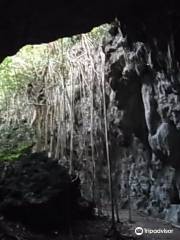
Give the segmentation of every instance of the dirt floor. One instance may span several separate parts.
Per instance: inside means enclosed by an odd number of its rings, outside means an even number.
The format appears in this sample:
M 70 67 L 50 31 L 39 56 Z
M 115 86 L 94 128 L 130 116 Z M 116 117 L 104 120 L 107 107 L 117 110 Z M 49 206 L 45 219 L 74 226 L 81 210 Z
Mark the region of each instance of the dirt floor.
M 131 236 L 131 234 L 126 223 L 122 225 L 121 223 L 117 224 L 115 229 L 111 229 L 111 223 L 107 217 L 95 217 L 93 220 L 76 221 L 73 227 L 69 228 L 69 231 L 63 234 L 55 230 L 51 232 L 47 233 L 33 233 L 20 224 L 14 223 L 9 222 L 4 220 L 0 222 L 0 240 L 106 240 L 104 239 L 111 240 L 134 240 L 135 238 Z
M 128 222 L 128 210 L 120 210 L 120 219 L 121 223 L 118 223 L 116 227 L 117 231 L 109 231 L 111 225 L 107 217 L 100 218 L 96 218 L 92 220 L 88 220 L 76 222 L 73 228 L 70 229 L 68 234 L 62 234 L 57 231 L 54 231 L 48 234 L 35 234 L 28 230 L 23 226 L 19 224 L 14 224 L 1 220 L 0 233 L 0 240 L 106 240 L 132 240 L 136 239 L 145 240 L 180 240 L 180 229 L 174 227 L 170 224 L 162 220 L 144 215 L 139 212 L 132 212 L 132 218 L 133 222 L 131 223 Z M 169 234 L 161 233 L 155 233 L 148 234 L 144 232 L 140 237 L 135 234 L 135 227 L 142 227 L 145 232 L 145 228 L 153 230 L 156 229 L 161 229 L 171 230 L 174 232 Z

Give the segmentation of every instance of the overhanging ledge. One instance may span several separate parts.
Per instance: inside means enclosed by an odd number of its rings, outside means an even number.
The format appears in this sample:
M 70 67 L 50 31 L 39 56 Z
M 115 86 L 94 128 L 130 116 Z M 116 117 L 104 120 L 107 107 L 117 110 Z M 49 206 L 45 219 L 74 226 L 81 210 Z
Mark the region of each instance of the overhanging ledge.
M 140 19 L 146 18 L 152 14 L 156 14 L 160 15 L 163 11 L 172 14 L 176 14 L 179 10 L 175 3 L 175 0 L 168 1 L 158 0 L 145 1 L 143 0 L 117 0 L 105 1 L 101 0 L 97 1 L 93 0 L 92 1 L 82 0 L 53 0 L 49 1 L 39 0 L 0 0 L 0 57 L 1 61 L 6 56 L 15 54 L 19 48 L 27 44 L 35 44 L 53 41 L 60 37 L 71 36 L 80 33 L 90 31 L 92 27 L 111 21 L 116 17 L 125 20 L 126 22 L 137 17 Z

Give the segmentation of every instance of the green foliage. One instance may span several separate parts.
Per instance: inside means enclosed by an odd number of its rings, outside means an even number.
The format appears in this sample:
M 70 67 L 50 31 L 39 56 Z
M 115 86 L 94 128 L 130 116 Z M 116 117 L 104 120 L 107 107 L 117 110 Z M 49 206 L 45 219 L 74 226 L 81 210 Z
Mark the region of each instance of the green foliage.
M 11 57 L 7 57 L 0 66 L 0 108 L 1 110 L 6 103 L 6 105 L 10 104 L 10 100 L 13 94 L 18 94 L 24 91 L 28 83 L 34 81 L 37 77 L 44 64 L 47 63 L 46 55 L 47 48 L 47 44 L 42 44 L 44 45 L 34 46 L 28 45 L 21 49 L 16 55 Z
M 24 91 L 28 83 L 33 82 L 40 81 L 42 78 L 43 69 L 51 62 L 53 64 L 59 61 L 59 70 L 66 70 L 67 66 L 65 66 L 66 59 L 68 50 L 71 48 L 81 40 L 81 35 L 77 35 L 70 38 L 64 38 L 48 44 L 34 45 L 28 45 L 22 48 L 16 55 L 11 57 L 7 57 L 0 66 L 0 109 L 1 109 L 11 103 L 9 99 L 13 96 L 11 95 L 20 93 Z M 103 26 L 93 28 L 91 32 L 87 34 L 93 43 L 96 44 L 101 41 L 110 26 L 107 24 L 101 25 Z
M 34 134 L 32 130 L 28 126 L 24 125 L 20 125 L 12 128 L 9 128 L 1 127 L 0 132 L 1 145 L 0 146 L 0 161 L 3 160 L 15 160 L 19 158 L 32 144 L 34 139 Z
M 37 104 L 37 98 L 42 86 L 43 86 L 46 91 L 47 96 L 52 86 L 57 85 L 62 89 L 66 83 L 66 87 L 70 82 L 69 72 L 72 67 L 73 58 L 75 63 L 77 59 L 82 58 L 81 54 L 84 53 L 84 56 L 88 56 L 89 49 L 95 49 L 99 45 L 108 29 L 109 25 L 104 25 L 102 26 L 93 28 L 91 32 L 87 34 L 85 38 L 88 41 L 83 40 L 84 34 L 77 35 L 70 38 L 64 38 L 48 44 L 34 45 L 28 45 L 22 48 L 15 56 L 6 58 L 0 66 L 0 114 L 1 112 L 0 122 L 5 125 L 14 126 L 15 123 L 23 119 L 28 120 L 32 118 L 34 105 Z M 21 146 L 28 145 L 30 141 L 18 139 L 19 134 L 14 130 L 9 129 L 7 135 L 2 136 L 0 131 L 0 139 L 2 139 L 2 148 L 0 145 L 0 160 L 8 160 L 15 159 L 19 157 L 21 153 Z M 31 99 L 27 93 L 27 87 L 30 82 L 33 86 L 33 96 Z M 82 61 L 84 65 L 82 69 L 88 67 L 83 59 Z M 75 84 L 77 78 L 75 73 L 73 79 Z M 87 60 L 87 64 L 91 64 L 89 60 Z M 32 121 L 28 121 L 29 125 Z M 15 142 L 12 142 L 14 138 Z
M 22 143 L 24 144 L 20 144 L 15 148 L 9 148 L 2 150 L 0 150 L 0 161 L 8 161 L 20 159 L 18 158 L 32 145 L 28 144 Z
M 96 41 L 101 42 L 104 37 L 109 29 L 110 27 L 110 25 L 108 24 L 104 24 L 104 25 L 99 26 L 101 27 L 94 27 L 90 33 L 89 34 L 90 37 Z

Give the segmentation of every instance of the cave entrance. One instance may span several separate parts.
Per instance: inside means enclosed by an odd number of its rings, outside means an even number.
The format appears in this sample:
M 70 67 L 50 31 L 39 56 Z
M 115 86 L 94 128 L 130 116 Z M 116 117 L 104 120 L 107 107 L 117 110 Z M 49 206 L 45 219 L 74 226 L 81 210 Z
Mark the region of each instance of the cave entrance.
M 132 223 L 133 210 L 146 209 L 147 214 L 155 214 L 159 211 L 160 215 L 164 209 L 163 202 L 158 193 L 163 190 L 163 184 L 156 184 L 156 176 L 152 172 L 152 168 L 157 175 L 161 166 L 157 159 L 150 165 L 152 151 L 148 142 L 148 136 L 151 126 L 146 123 L 149 116 L 145 116 L 145 99 L 147 104 L 151 103 L 152 91 L 150 95 L 144 93 L 142 99 L 142 88 L 141 75 L 146 77 L 146 84 L 149 80 L 149 67 L 151 63 L 151 55 L 143 42 L 129 43 L 127 38 L 121 34 L 120 24 L 116 21 L 112 28 L 108 24 L 93 29 L 90 33 L 77 35 L 70 38 L 64 38 L 50 43 L 37 46 L 33 45 L 26 46 L 18 52 L 16 56 L 7 58 L 0 66 L 0 121 L 1 125 L 0 132 L 1 139 L 0 154 L 0 159 L 6 163 L 12 161 L 20 161 L 23 155 L 40 152 L 45 152 L 45 159 L 50 159 L 57 164 L 62 166 L 69 172 L 72 182 L 76 185 L 81 181 L 81 195 L 91 202 L 79 200 L 81 206 L 89 204 L 86 209 L 91 210 L 95 201 L 98 215 L 113 216 L 113 228 L 115 220 L 120 221 L 119 209 L 125 208 L 123 221 L 128 216 L 128 220 Z M 36 192 L 32 191 L 26 195 L 26 199 L 34 200 L 38 195 L 38 191 L 35 185 Z M 180 202 L 175 194 L 172 199 L 172 203 Z M 102 39 L 110 34 L 110 40 L 104 43 Z M 17 200 L 21 194 L 18 190 L 13 196 Z M 38 185 L 42 185 L 46 189 L 44 182 L 39 181 Z M 48 178 L 44 181 L 48 185 Z M 36 173 L 39 169 L 33 168 Z M 173 194 L 177 193 L 176 188 Z M 145 92 L 147 88 L 145 83 Z M 159 121 L 158 117 L 155 121 Z M 22 175 L 18 173 L 18 177 Z
M 109 84 L 105 82 L 104 76 L 105 62 L 105 57 L 102 48 L 102 43 L 103 39 L 108 33 L 110 25 L 106 24 L 93 29 L 90 33 L 77 35 L 70 38 L 64 38 L 47 44 L 35 45 L 28 45 L 22 48 L 15 56 L 6 58 L 0 66 L 0 108 L 1 116 L 0 120 L 1 126 L 0 133 L 2 139 L 0 149 L 0 160 L 5 161 L 19 161 L 23 154 L 29 154 L 39 152 L 45 152 L 48 156 L 56 161 L 67 169 L 74 179 L 78 176 L 82 183 L 81 191 L 83 196 L 87 199 L 96 201 L 98 206 L 99 211 L 103 211 L 104 205 L 108 206 L 107 214 L 109 214 L 109 193 L 106 155 L 107 147 L 107 123 L 104 119 L 105 111 L 108 116 L 108 107 L 110 96 L 112 97 L 114 93 Z M 20 193 L 16 193 L 15 197 L 19 197 Z

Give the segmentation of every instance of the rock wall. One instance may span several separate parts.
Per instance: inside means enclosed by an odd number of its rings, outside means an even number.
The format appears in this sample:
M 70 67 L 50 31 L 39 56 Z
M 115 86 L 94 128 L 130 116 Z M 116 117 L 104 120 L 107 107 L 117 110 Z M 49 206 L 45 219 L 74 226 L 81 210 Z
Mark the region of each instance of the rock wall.
M 180 204 L 180 184 L 179 180 L 180 156 L 179 146 L 180 138 L 180 77 L 178 51 L 176 44 L 177 40 L 173 30 L 171 21 L 168 20 L 161 25 L 161 34 L 158 30 L 160 25 L 158 23 L 158 29 L 150 30 L 150 25 L 145 22 L 140 24 L 145 26 L 140 29 L 134 29 L 132 23 L 124 23 L 115 22 L 104 44 L 104 51 L 106 55 L 106 79 L 110 84 L 116 95 L 117 106 L 122 116 L 118 127 L 121 131 L 123 141 L 119 141 L 117 148 L 118 153 L 114 161 L 120 162 L 118 166 L 121 170 L 121 188 L 122 193 L 119 195 L 127 195 L 128 188 L 127 184 L 129 184 L 132 197 L 136 199 L 135 203 L 136 207 L 145 208 L 147 213 L 165 217 L 167 208 L 169 210 L 172 204 Z M 155 22 L 155 19 L 151 19 L 151 22 Z
M 128 184 L 133 188 L 132 194 L 137 200 L 135 205 L 146 207 L 150 213 L 157 207 L 161 214 L 171 203 L 179 204 L 180 181 L 179 176 L 179 161 L 180 153 L 178 149 L 180 137 L 180 124 L 179 116 L 180 112 L 179 87 L 180 75 L 179 71 L 180 47 L 179 7 L 174 0 L 165 1 L 159 0 L 145 1 L 120 1 L 114 0 L 107 4 L 103 1 L 93 2 L 87 2 L 79 0 L 75 3 L 71 1 L 56 1 L 50 2 L 36 1 L 8 1 L 0 0 L 1 13 L 0 20 L 0 29 L 1 33 L 0 44 L 0 62 L 5 56 L 13 54 L 22 46 L 29 43 L 39 43 L 51 41 L 62 36 L 68 36 L 88 31 L 94 26 L 110 21 L 117 16 L 121 21 L 121 27 L 118 22 L 111 30 L 109 38 L 104 45 L 104 51 L 106 55 L 106 78 L 116 94 L 117 107 L 120 116 L 115 124 L 112 119 L 110 126 L 111 156 L 113 164 L 114 181 L 121 184 L 116 184 L 117 198 L 127 196 Z M 113 106 L 109 105 L 108 115 L 111 115 Z

